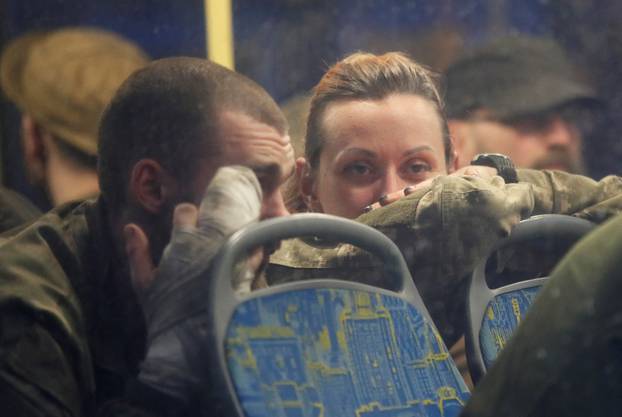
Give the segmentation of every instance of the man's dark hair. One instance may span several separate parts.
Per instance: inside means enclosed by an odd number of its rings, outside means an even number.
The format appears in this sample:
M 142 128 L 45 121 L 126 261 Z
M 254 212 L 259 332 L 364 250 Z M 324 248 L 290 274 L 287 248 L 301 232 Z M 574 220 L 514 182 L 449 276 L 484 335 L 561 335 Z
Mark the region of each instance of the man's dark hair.
M 154 62 L 130 76 L 120 88 L 106 110 L 101 120 L 99 132 L 99 157 L 98 172 L 102 196 L 115 212 L 122 209 L 127 202 L 127 189 L 131 169 L 136 162 L 144 158 L 151 158 L 157 161 L 180 181 L 191 182 L 197 170 L 200 159 L 206 156 L 218 156 L 219 147 L 215 137 L 217 133 L 217 115 L 224 111 L 240 112 L 273 127 L 283 135 L 287 129 L 287 123 L 280 109 L 266 91 L 248 78 L 209 61 L 196 58 L 169 58 Z

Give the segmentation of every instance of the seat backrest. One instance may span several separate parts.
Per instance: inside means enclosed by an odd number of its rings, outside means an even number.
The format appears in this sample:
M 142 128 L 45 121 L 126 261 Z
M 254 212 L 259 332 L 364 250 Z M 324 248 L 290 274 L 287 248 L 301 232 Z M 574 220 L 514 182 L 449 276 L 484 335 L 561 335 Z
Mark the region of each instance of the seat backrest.
M 375 229 L 346 219 L 317 214 L 303 214 L 267 221 L 251 226 L 231 237 L 216 260 L 209 300 L 213 380 L 210 389 L 221 387 L 215 394 L 223 400 L 223 415 L 253 416 L 353 416 L 457 416 L 470 394 L 419 296 L 400 251 L 389 239 Z M 282 284 L 243 296 L 236 295 L 231 288 L 231 275 L 236 261 L 251 249 L 275 240 L 308 236 L 353 244 L 381 258 L 390 290 L 353 282 L 326 278 Z
M 478 264 L 473 273 L 468 294 L 467 309 L 468 321 L 466 339 L 466 350 L 470 373 L 474 383 L 481 379 L 510 338 L 547 280 L 549 271 L 543 276 L 528 275 L 542 273 L 541 271 L 522 271 L 523 277 L 517 282 L 507 283 L 507 277 L 503 277 L 503 267 L 497 267 L 495 279 L 507 284 L 497 288 L 490 288 L 489 283 L 493 274 L 494 258 L 504 251 L 511 250 L 514 257 L 520 261 L 523 249 L 528 245 L 531 256 L 547 258 L 550 253 L 554 253 L 555 261 L 559 260 L 575 242 L 596 226 L 592 223 L 586 220 L 564 215 L 540 215 L 521 221 L 512 231 L 510 236 L 496 244 L 487 256 Z M 518 279 L 512 275 L 512 280 Z

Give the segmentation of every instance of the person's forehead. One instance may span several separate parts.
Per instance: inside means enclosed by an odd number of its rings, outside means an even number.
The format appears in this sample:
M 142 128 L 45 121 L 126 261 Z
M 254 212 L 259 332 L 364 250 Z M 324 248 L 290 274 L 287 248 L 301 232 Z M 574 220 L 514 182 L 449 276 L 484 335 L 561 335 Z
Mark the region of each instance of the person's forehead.
M 219 140 L 220 154 L 222 158 L 221 163 L 228 164 L 239 164 L 248 166 L 257 172 L 289 174 L 294 163 L 293 151 L 289 136 L 285 133 L 280 133 L 276 128 L 258 120 L 244 113 L 231 111 L 224 111 L 219 114 Z
M 253 132 L 258 135 L 271 135 L 283 137 L 285 134 L 280 133 L 275 127 L 261 121 L 243 112 L 231 110 L 225 110 L 217 113 L 217 122 L 218 130 L 225 139 L 227 134 L 232 134 L 249 133 Z
M 364 140 L 364 138 L 397 141 L 408 141 L 408 139 L 430 141 L 437 145 L 442 145 L 442 127 L 440 118 L 433 104 L 425 98 L 411 94 L 393 94 L 385 98 L 378 100 L 351 100 L 332 103 L 327 107 L 322 126 L 323 132 L 329 144 L 342 145 L 354 139 Z

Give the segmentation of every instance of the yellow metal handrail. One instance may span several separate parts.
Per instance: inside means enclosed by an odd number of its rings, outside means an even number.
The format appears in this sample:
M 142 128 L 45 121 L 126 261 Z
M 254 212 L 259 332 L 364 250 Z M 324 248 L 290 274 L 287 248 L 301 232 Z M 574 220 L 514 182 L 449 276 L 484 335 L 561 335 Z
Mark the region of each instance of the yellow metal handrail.
M 233 29 L 232 18 L 232 0 L 204 0 L 204 4 L 206 28 L 206 35 L 207 55 L 209 59 L 230 69 L 234 69 Z

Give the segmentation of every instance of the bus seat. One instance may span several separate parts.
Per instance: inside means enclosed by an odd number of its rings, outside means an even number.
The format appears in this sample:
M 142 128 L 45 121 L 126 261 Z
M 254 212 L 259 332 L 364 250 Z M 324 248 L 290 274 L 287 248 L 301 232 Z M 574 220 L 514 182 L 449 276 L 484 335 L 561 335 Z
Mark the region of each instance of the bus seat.
M 551 270 L 575 242 L 595 227 L 590 221 L 570 216 L 553 214 L 536 216 L 522 221 L 514 228 L 509 236 L 495 245 L 488 255 L 478 264 L 473 272 L 468 293 L 466 347 L 467 359 L 472 379 L 475 384 L 483 377 L 522 320 L 546 281 Z
M 208 342 L 211 349 L 211 382 L 209 389 L 222 406 L 223 415 L 254 417 L 293 416 L 303 417 L 458 416 L 470 394 L 430 317 L 413 282 L 404 259 L 395 244 L 377 230 L 350 220 L 321 214 L 299 214 L 292 216 L 264 221 L 241 230 L 230 238 L 216 259 L 208 303 L 211 330 Z M 353 244 L 383 259 L 390 290 L 355 282 L 326 278 L 285 283 L 243 295 L 235 294 L 231 286 L 231 275 L 237 261 L 252 249 L 270 242 L 287 238 L 309 236 Z

